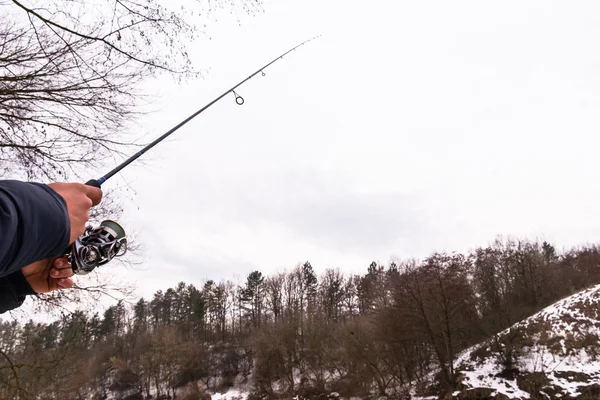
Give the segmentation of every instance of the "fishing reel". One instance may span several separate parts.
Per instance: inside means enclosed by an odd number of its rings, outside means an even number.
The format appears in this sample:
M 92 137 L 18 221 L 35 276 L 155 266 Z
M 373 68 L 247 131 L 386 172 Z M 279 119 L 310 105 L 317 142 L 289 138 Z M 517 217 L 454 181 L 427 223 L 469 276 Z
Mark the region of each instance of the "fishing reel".
M 124 229 L 115 221 L 105 220 L 99 226 L 95 228 L 88 226 L 84 234 L 77 239 L 71 247 L 68 257 L 74 273 L 80 275 L 90 274 L 95 268 L 110 262 L 113 258 L 123 256 L 127 250 L 127 241 Z

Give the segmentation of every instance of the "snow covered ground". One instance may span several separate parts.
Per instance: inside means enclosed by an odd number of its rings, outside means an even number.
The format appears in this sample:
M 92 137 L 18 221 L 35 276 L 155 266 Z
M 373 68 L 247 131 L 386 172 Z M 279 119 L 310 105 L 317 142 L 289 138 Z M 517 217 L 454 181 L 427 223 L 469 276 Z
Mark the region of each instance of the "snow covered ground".
M 212 400 L 246 400 L 248 396 L 248 393 L 246 392 L 241 391 L 237 390 L 231 390 L 225 393 L 216 393 L 211 396 Z
M 546 308 L 499 334 L 500 338 L 508 336 L 511 332 L 520 331 L 525 337 L 516 366 L 519 370 L 519 375 L 533 377 L 536 391 L 548 398 L 580 395 L 585 388 L 595 384 L 600 385 L 600 354 L 596 357 L 596 351 L 600 352 L 600 284 L 564 299 Z M 506 378 L 497 375 L 502 371 L 502 367 L 492 353 L 492 340 L 463 351 L 455 364 L 464 376 L 462 382 L 467 388 L 489 388 L 494 390 L 493 395 L 501 393 L 512 399 L 529 399 L 532 395 L 523 389 L 523 380 Z

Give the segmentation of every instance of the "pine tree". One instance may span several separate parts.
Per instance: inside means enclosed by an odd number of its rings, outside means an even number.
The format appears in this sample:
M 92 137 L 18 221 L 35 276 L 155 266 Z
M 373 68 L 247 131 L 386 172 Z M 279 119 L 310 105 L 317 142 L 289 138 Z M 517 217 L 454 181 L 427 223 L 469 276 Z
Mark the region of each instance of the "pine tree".
M 262 312 L 263 289 L 264 277 L 260 271 L 252 271 L 247 278 L 246 285 L 241 292 L 241 305 L 249 314 L 251 323 L 254 328 L 260 327 Z

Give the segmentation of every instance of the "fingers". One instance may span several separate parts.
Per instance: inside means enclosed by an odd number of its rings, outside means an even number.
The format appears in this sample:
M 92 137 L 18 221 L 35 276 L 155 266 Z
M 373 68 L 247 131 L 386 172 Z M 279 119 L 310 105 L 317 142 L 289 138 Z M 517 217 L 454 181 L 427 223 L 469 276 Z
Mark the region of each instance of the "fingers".
M 99 204 L 102 200 L 103 194 L 101 189 L 93 186 L 87 185 L 80 183 L 64 183 L 56 182 L 48 184 L 48 185 L 64 197 L 72 196 L 76 193 L 83 194 L 90 200 L 91 204 L 88 205 L 88 208 Z
M 68 261 L 68 257 L 64 256 L 63 256 L 54 260 L 53 267 L 59 269 L 71 268 L 71 264 Z
M 33 290 L 37 293 L 47 293 L 56 290 L 73 288 L 74 283 L 71 278 L 74 274 L 67 257 L 62 257 L 52 260 L 42 260 L 31 264 L 21 269 L 25 278 Z
M 92 186 L 79 183 L 52 183 L 48 185 L 62 196 L 66 203 L 71 227 L 70 244 L 85 232 L 86 224 L 89 220 L 90 216 L 90 209 L 101 202 L 103 195 L 101 189 Z
M 93 186 L 77 183 L 76 184 L 87 197 L 90 201 L 88 208 L 98 205 L 102 201 L 103 193 L 101 189 Z
M 50 272 L 50 277 L 53 282 L 51 290 L 57 290 L 68 289 L 73 287 L 74 283 L 71 278 L 74 274 L 70 264 L 67 257 L 61 257 L 54 260 L 53 266 Z
M 97 205 L 101 202 L 103 194 L 101 189 L 92 186 L 86 185 L 84 185 L 86 194 L 91 201 L 93 206 Z
M 55 279 L 64 278 L 69 278 L 73 276 L 74 274 L 71 268 L 66 268 L 62 269 L 52 269 L 50 272 L 50 277 Z
M 68 289 L 72 287 L 74 283 L 72 279 L 68 278 L 61 278 L 63 279 L 58 279 L 56 282 L 58 291 L 59 290 L 64 289 Z
M 55 260 L 53 264 L 53 267 L 50 272 L 50 277 L 56 279 L 70 278 L 74 275 L 73 271 L 66 257 L 62 257 Z

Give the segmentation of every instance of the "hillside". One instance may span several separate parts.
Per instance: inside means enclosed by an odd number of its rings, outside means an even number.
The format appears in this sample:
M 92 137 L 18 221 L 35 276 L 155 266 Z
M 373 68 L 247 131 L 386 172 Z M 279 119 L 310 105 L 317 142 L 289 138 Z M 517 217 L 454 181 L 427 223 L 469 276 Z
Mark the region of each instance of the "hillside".
M 556 398 L 567 399 L 600 399 L 600 314 L 599 310 L 600 296 L 600 285 L 597 285 L 561 300 L 502 332 L 495 337 L 465 351 L 459 356 L 457 363 L 462 389 L 452 394 L 452 398 L 552 399 Z

